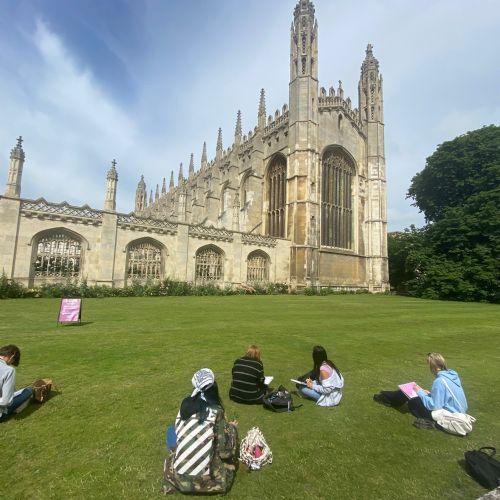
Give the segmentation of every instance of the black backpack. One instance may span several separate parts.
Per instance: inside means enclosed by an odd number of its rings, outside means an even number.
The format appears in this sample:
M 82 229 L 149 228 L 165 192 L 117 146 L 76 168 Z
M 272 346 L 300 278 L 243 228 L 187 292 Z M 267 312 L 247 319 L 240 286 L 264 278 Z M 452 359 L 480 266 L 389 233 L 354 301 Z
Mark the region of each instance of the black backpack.
M 294 411 L 293 400 L 291 395 L 289 391 L 282 385 L 280 385 L 277 390 L 275 390 L 270 393 L 266 394 L 263 398 L 263 404 L 264 408 L 277 412 L 287 412 Z
M 484 487 L 491 490 L 500 485 L 500 462 L 494 458 L 496 451 L 497 450 L 493 447 L 486 446 L 474 451 L 468 451 L 464 453 L 466 469 L 470 476 L 472 477 Z M 489 450 L 489 453 L 482 450 Z

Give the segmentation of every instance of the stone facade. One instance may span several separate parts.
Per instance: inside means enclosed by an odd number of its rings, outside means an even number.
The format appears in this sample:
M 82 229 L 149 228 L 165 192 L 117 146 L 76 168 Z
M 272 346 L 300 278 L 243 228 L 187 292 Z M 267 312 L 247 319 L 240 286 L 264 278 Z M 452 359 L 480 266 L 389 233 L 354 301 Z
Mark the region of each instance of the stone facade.
M 237 115 L 233 144 L 225 150 L 219 128 L 215 158 L 208 162 L 204 143 L 200 168 L 196 170 L 192 154 L 186 177 L 180 164 L 177 186 L 172 172 L 168 189 L 165 181 L 148 192 L 142 175 L 137 188 L 134 212 L 128 215 L 115 212 L 118 177 L 114 160 L 107 176 L 104 210 L 21 198 L 21 177 L 25 159 L 20 138 L 12 151 L 5 196 L 0 197 L 0 268 L 7 276 L 31 285 L 40 282 L 78 277 L 89 282 L 118 286 L 130 281 L 170 277 L 178 280 L 235 284 L 259 281 L 286 282 L 293 286 L 320 286 L 377 291 L 388 290 L 386 194 L 382 78 L 370 44 L 367 48 L 358 87 L 358 108 L 353 109 L 351 99 L 345 98 L 341 83 L 327 90 L 318 86 L 318 28 L 313 5 L 309 0 L 300 0 L 295 8 L 291 32 L 289 103 L 266 118 L 265 92 L 261 90 L 256 127 L 243 136 L 240 111 Z

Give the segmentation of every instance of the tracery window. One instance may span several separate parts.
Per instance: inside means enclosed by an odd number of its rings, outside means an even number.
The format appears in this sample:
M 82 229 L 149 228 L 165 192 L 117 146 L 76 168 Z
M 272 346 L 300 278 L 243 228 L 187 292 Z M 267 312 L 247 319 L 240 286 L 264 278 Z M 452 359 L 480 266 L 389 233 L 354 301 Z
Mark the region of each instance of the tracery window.
M 140 241 L 129 245 L 127 252 L 127 278 L 133 280 L 159 280 L 162 276 L 162 253 L 161 248 L 150 241 Z
M 264 252 L 260 251 L 255 251 L 250 253 L 247 260 L 247 282 L 269 281 L 269 258 Z
M 340 150 L 331 150 L 324 155 L 322 165 L 322 189 L 321 212 L 322 217 L 321 230 L 321 245 L 347 249 L 353 249 L 353 218 L 352 195 L 352 185 L 354 174 L 354 169 L 351 161 Z
M 208 281 L 211 282 L 222 281 L 223 277 L 223 259 L 222 252 L 216 247 L 209 246 L 201 248 L 196 254 L 195 267 L 195 281 L 200 282 L 204 282 Z
M 286 189 L 286 160 L 283 156 L 278 156 L 273 159 L 267 175 L 269 208 L 267 216 L 268 220 L 267 229 L 267 234 L 271 236 L 280 237 L 285 237 L 285 221 Z
M 81 263 L 81 242 L 75 238 L 62 231 L 53 233 L 43 236 L 38 240 L 35 260 L 33 264 L 34 278 L 56 278 L 63 277 L 65 278 L 78 277 L 80 273 Z

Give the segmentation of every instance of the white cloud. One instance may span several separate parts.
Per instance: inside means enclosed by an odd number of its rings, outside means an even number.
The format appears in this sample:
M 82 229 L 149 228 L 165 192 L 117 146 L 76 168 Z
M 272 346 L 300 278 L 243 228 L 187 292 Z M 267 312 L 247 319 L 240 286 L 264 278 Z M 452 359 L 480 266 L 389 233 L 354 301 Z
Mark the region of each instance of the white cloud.
M 260 87 L 265 87 L 269 114 L 288 100 L 288 69 L 289 29 L 295 1 L 237 3 L 219 0 L 209 7 L 195 6 L 196 2 L 177 3 L 151 2 L 124 4 L 123 16 L 134 14 L 135 44 L 124 44 L 120 23 L 112 30 L 108 19 L 83 19 L 97 47 L 102 42 L 103 54 L 114 54 L 119 60 L 130 91 L 122 93 L 121 81 L 102 81 L 89 52 L 73 53 L 71 43 L 84 43 L 80 40 L 66 39 L 51 26 L 58 26 L 54 19 L 39 20 L 30 31 L 22 16 L 12 16 L 12 34 L 21 29 L 30 34 L 23 39 L 0 32 L 0 42 L 5 48 L 0 55 L 0 158 L 4 178 L 10 150 L 21 133 L 25 138 L 26 161 L 22 195 L 103 207 L 105 177 L 111 161 L 116 156 L 119 176 L 117 208 L 121 211 L 132 210 L 135 186 L 142 172 L 150 189 L 181 162 L 186 166 L 192 151 L 198 165 L 202 144 L 206 139 L 209 153 L 214 154 L 217 129 L 222 126 L 225 148 L 232 143 L 236 111 L 242 109 L 244 133 L 255 126 Z M 357 82 L 366 44 L 372 42 L 384 76 L 389 227 L 395 230 L 423 219 L 404 197 L 414 174 L 424 167 L 426 159 L 439 143 L 483 125 L 500 122 L 497 88 L 500 72 L 497 61 L 499 3 L 495 0 L 483 0 L 479 6 L 462 0 L 438 0 L 417 3 L 407 0 L 333 2 L 329 0 L 315 0 L 319 29 L 319 59 L 320 85 L 327 87 L 342 79 L 346 93 L 357 106 Z M 209 20 L 200 18 L 199 11 L 212 15 Z

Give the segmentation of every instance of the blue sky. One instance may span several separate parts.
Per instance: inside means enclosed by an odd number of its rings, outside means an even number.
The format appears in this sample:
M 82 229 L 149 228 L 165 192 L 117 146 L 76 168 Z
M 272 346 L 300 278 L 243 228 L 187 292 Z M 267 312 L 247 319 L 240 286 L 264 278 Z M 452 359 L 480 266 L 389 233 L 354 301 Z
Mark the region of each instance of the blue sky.
M 209 157 L 214 155 L 218 127 L 223 128 L 224 148 L 232 142 L 237 110 L 242 110 L 244 134 L 255 126 L 260 88 L 265 88 L 268 115 L 288 101 L 289 32 L 295 0 L 0 0 L 0 179 L 6 180 L 9 153 L 18 135 L 24 135 L 26 159 L 21 196 L 103 207 L 106 171 L 115 157 L 119 175 L 117 209 L 121 212 L 133 211 L 134 194 L 140 175 L 144 174 L 149 189 L 178 171 L 180 161 L 187 167 L 191 151 L 198 169 L 203 141 L 207 141 Z M 341 80 L 346 93 L 357 107 L 357 82 L 366 44 L 372 42 L 384 79 L 389 230 L 424 224 L 422 217 L 405 196 L 412 177 L 425 166 L 425 160 L 441 142 L 490 123 L 500 124 L 500 1 L 428 0 L 411 0 L 316 0 L 315 5 L 319 28 L 319 86 L 329 87 Z

